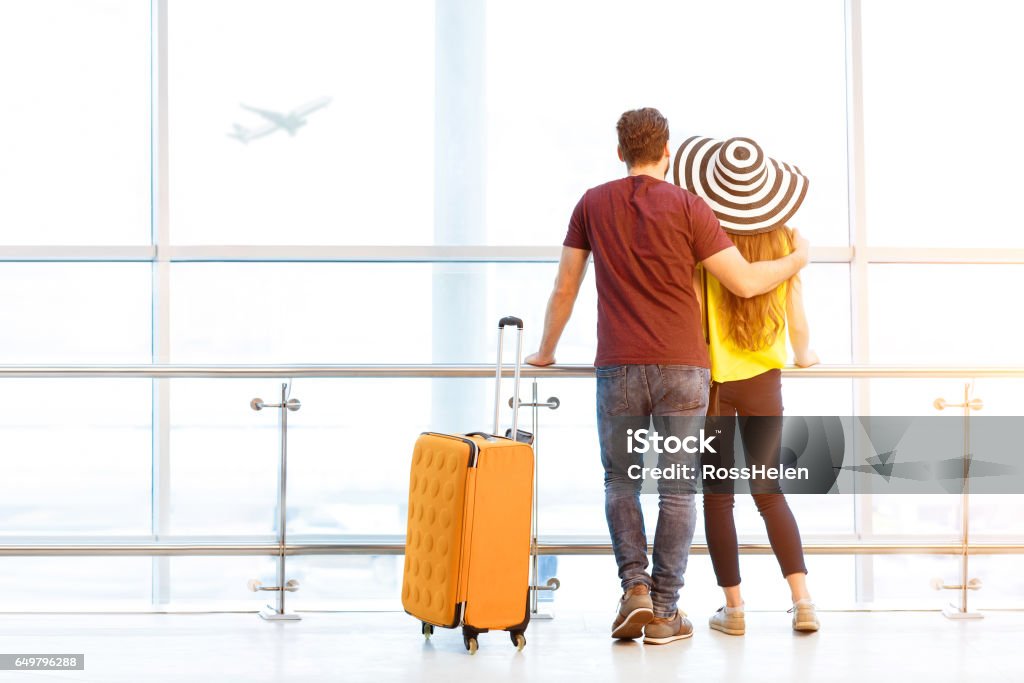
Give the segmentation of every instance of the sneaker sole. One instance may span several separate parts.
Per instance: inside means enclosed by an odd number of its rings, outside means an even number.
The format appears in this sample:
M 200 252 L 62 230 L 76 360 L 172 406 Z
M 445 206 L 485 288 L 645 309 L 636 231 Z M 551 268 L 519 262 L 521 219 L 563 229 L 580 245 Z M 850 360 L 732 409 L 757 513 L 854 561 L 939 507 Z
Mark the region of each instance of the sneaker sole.
M 728 628 L 722 625 L 714 623 L 709 623 L 710 628 L 717 631 L 730 635 L 736 636 L 740 636 L 745 634 L 745 627 L 737 629 L 735 628 Z
M 612 631 L 612 637 L 618 639 L 635 639 L 643 636 L 643 628 L 654 619 L 653 609 L 649 608 L 637 608 L 630 613 L 621 624 Z
M 812 622 L 801 622 L 793 625 L 793 629 L 797 631 L 814 632 L 819 630 L 820 626 L 819 624 Z
M 683 634 L 677 634 L 672 636 L 661 638 L 653 638 L 645 636 L 643 642 L 646 644 L 651 644 L 660 645 L 692 637 L 693 633 L 692 629 L 689 633 Z

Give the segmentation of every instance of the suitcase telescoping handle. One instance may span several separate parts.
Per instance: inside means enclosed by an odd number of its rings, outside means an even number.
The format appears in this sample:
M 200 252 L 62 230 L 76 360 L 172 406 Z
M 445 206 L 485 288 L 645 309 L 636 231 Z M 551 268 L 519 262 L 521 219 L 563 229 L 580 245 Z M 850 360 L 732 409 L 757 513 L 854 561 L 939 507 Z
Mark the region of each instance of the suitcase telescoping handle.
M 503 367 L 503 348 L 505 327 L 514 325 L 517 329 L 517 336 L 515 362 L 514 367 L 513 412 L 512 429 L 511 434 L 513 439 L 517 439 L 518 431 L 518 419 L 520 380 L 522 359 L 523 321 L 519 318 L 512 316 L 505 316 L 499 322 L 499 328 L 496 371 L 495 402 L 494 413 L 494 426 L 493 435 L 499 435 L 500 406 L 501 402 L 501 387 Z

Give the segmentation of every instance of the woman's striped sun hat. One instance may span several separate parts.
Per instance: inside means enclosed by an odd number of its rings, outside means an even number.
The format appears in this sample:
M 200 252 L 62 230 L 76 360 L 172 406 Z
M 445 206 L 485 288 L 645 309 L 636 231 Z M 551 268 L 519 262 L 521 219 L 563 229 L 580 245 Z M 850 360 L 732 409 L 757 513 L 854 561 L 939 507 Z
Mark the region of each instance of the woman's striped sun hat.
M 723 142 L 700 136 L 695 136 L 686 140 L 676 152 L 674 167 L 674 182 L 704 199 L 712 209 L 726 232 L 746 234 L 770 231 L 785 224 L 798 210 L 807 192 L 808 180 L 797 167 L 766 157 L 758 144 L 750 138 L 734 137 Z

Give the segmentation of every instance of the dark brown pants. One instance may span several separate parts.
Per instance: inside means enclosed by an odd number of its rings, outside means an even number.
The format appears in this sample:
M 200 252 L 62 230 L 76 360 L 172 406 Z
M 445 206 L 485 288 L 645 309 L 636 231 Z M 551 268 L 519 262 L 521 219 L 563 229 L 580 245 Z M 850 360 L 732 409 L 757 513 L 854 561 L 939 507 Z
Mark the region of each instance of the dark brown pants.
M 719 384 L 717 413 L 720 418 L 715 426 L 722 430 L 717 466 L 732 467 L 735 459 L 732 447 L 738 426 L 748 466 L 779 467 L 782 429 L 781 371 L 771 370 L 750 379 Z M 729 481 L 706 487 L 703 498 L 705 529 L 709 551 L 719 586 L 726 587 L 740 585 L 740 578 L 737 535 L 733 515 L 734 502 L 733 483 Z M 784 576 L 799 572 L 806 573 L 800 534 L 794 517 L 777 481 L 751 481 L 752 497 L 764 521 L 771 546 Z

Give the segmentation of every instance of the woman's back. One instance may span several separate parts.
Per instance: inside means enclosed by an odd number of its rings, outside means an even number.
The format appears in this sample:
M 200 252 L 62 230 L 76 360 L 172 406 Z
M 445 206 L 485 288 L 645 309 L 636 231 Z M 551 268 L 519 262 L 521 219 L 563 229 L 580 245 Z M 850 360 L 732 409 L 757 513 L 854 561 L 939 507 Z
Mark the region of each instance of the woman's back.
M 787 295 L 791 283 L 784 283 L 771 292 L 745 299 L 732 294 L 713 276 L 707 273 L 706 300 L 712 379 L 718 383 L 748 379 L 772 369 L 783 368 L 787 357 L 786 338 Z M 781 227 L 771 231 L 747 235 L 730 235 L 739 250 L 748 261 L 772 260 L 787 255 L 793 249 L 788 228 Z

